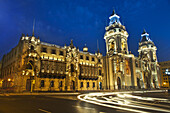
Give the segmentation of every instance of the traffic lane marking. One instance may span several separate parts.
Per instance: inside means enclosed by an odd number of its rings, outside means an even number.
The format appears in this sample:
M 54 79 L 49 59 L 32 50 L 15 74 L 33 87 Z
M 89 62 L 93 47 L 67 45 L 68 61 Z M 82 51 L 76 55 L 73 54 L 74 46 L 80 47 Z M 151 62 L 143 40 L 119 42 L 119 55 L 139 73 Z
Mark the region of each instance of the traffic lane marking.
M 37 109 L 40 111 L 47 113 L 51 113 L 51 112 L 41 109 Z

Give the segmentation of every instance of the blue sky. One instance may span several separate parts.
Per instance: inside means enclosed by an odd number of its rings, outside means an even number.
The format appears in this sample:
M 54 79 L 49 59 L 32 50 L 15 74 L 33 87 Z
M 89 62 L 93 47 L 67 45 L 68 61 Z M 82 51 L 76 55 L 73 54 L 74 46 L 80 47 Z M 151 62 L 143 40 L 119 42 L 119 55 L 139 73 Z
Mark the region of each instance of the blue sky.
M 85 44 L 89 47 L 89 51 L 93 53 L 97 50 L 97 40 L 99 40 L 99 47 L 101 52 L 105 55 L 106 50 L 105 45 L 105 41 L 103 38 L 105 31 L 105 27 L 109 22 L 109 17 L 112 13 L 112 10 L 115 9 L 117 14 L 120 16 L 121 23 L 124 24 L 129 34 L 128 41 L 129 50 L 138 57 L 138 43 L 141 37 L 140 36 L 144 28 L 150 35 L 151 40 L 153 40 L 158 49 L 157 52 L 158 57 L 158 61 L 165 61 L 170 60 L 170 21 L 170 1 L 166 0 L 0 0 L 0 59 L 6 53 L 16 46 L 20 38 L 22 33 L 31 35 L 32 32 L 33 21 L 35 17 L 35 36 L 39 36 L 41 41 L 47 42 L 59 45 L 64 46 L 65 42 L 68 46 L 71 39 L 73 39 L 73 43 L 82 50 L 82 49 Z

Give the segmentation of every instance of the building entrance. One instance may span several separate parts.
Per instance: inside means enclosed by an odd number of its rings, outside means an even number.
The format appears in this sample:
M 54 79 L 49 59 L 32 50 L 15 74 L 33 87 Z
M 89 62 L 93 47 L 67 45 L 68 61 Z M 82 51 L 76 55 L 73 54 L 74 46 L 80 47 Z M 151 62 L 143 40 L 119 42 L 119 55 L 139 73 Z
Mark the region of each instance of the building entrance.
M 121 89 L 121 81 L 119 76 L 117 79 L 117 82 L 118 90 Z
M 75 90 L 75 81 L 72 80 L 72 90 Z
M 102 90 L 102 82 L 99 82 L 99 89 Z
M 141 89 L 140 80 L 141 79 L 137 78 L 137 83 L 138 89 Z
M 154 80 L 153 78 L 153 85 L 155 89 L 156 87 L 155 78 Z
M 31 80 L 29 79 L 27 79 L 26 84 L 26 89 L 27 91 L 31 91 Z

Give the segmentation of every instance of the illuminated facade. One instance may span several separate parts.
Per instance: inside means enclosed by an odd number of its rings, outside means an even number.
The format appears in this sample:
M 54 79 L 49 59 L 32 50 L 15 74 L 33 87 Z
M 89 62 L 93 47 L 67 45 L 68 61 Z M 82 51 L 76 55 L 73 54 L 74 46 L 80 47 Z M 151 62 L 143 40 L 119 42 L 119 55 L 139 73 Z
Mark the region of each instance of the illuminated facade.
M 170 88 L 170 61 L 166 61 L 164 62 L 159 62 L 160 66 L 161 78 L 161 83 L 160 83 L 163 88 Z
M 153 42 L 150 40 L 149 35 L 144 29 L 144 31 L 141 36 L 141 40 L 139 43 L 139 47 L 138 51 L 139 53 L 139 57 L 136 57 L 128 51 L 128 45 L 127 41 L 129 36 L 127 31 L 126 30 L 124 25 L 122 25 L 119 19 L 120 18 L 113 10 L 113 14 L 109 17 L 110 21 L 109 26 L 105 27 L 106 31 L 104 37 L 106 44 L 106 52 L 107 50 L 106 56 L 103 57 L 104 62 L 105 76 L 104 83 L 105 89 L 113 90 L 118 89 L 132 89 L 130 88 L 136 89 L 147 88 L 145 89 L 159 88 L 159 77 L 158 79 L 159 73 L 159 66 L 157 62 L 156 51 L 157 49 Z
M 2 62 L 3 66 L 2 67 L 2 73 L 4 81 L 3 82 L 3 87 L 13 87 L 17 91 L 69 91 L 92 90 L 102 90 L 103 72 L 103 67 L 102 54 L 98 52 L 99 53 L 93 54 L 88 52 L 88 48 L 85 46 L 82 51 L 81 51 L 73 45 L 73 41 L 71 41 L 70 45 L 62 47 L 52 44 L 41 42 L 39 38 L 34 37 L 34 35 L 30 36 L 21 35 L 22 36 L 17 46 L 9 53 L 3 57 Z
M 8 54 L 3 56 L 2 63 L 2 67 L 3 87 L 12 87 L 17 91 L 71 91 L 94 90 L 105 90 L 128 89 L 138 89 L 147 88 L 145 89 L 159 88 L 159 77 L 158 79 L 159 71 L 159 66 L 157 62 L 156 51 L 157 49 L 153 42 L 149 39 L 149 34 L 145 31 L 142 33 L 138 51 L 139 53 L 139 57 L 135 57 L 134 55 L 129 52 L 127 40 L 129 35 L 125 28 L 126 27 L 120 23 L 119 17 L 113 10 L 113 14 L 109 17 L 110 21 L 109 26 L 106 27 L 106 32 L 104 37 L 106 44 L 106 56 L 102 56 L 102 55 L 99 51 L 94 54 L 88 52 L 88 48 L 85 46 L 82 51 L 73 45 L 73 41 L 71 41 L 70 45 L 61 47 L 57 45 L 41 42 L 39 38 L 35 37 L 33 32 L 33 36 L 28 36 L 22 35 L 19 42 L 17 46 L 11 50 Z

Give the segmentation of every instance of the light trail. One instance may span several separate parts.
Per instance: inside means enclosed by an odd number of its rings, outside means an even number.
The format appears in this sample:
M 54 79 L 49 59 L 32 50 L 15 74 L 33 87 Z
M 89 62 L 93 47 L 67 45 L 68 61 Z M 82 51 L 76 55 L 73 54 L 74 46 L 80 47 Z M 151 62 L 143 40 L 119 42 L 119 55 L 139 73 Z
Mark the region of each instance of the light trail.
M 94 104 L 107 107 L 112 108 L 119 109 L 127 111 L 135 112 L 142 113 L 140 112 L 145 113 L 149 113 L 147 112 L 142 111 L 138 110 L 137 110 L 126 108 L 119 107 L 105 104 L 104 103 L 100 103 L 90 100 L 83 99 L 83 98 L 81 97 L 85 95 L 79 95 L 78 98 L 79 99 L 82 101 L 83 101 Z
M 166 103 L 170 103 L 170 101 L 168 99 L 158 98 L 145 97 L 135 96 L 131 95 L 132 91 L 127 91 L 129 92 L 108 92 L 92 93 L 80 95 L 77 97 L 82 101 L 83 101 L 94 104 L 107 107 L 118 109 L 134 112 L 139 112 L 146 113 L 148 112 L 144 112 L 147 110 L 153 111 L 166 112 L 170 113 L 170 106 L 166 105 L 165 106 L 158 104 L 153 104 L 148 102 L 147 101 L 148 101 L 153 102 L 157 101 Z M 133 91 L 133 93 L 142 93 L 145 91 Z M 129 99 L 136 99 L 137 101 L 133 101 Z M 135 110 L 138 109 L 143 109 L 145 111 L 140 110 Z M 148 91 L 151 92 L 156 92 L 155 90 L 153 91 Z M 160 90 L 157 92 L 163 92 L 162 90 L 160 91 Z M 139 101 L 146 101 L 144 102 L 137 102 Z M 165 107 L 163 108 L 159 108 L 159 107 Z M 104 96 L 109 96 L 109 98 L 107 97 Z M 151 106 L 156 105 L 153 107 Z M 122 107 L 123 105 L 125 107 Z M 167 109 L 165 109 L 166 106 Z M 155 106 L 160 106 L 158 107 Z M 119 107 L 120 105 L 121 107 Z M 127 107 L 129 108 L 126 108 Z

